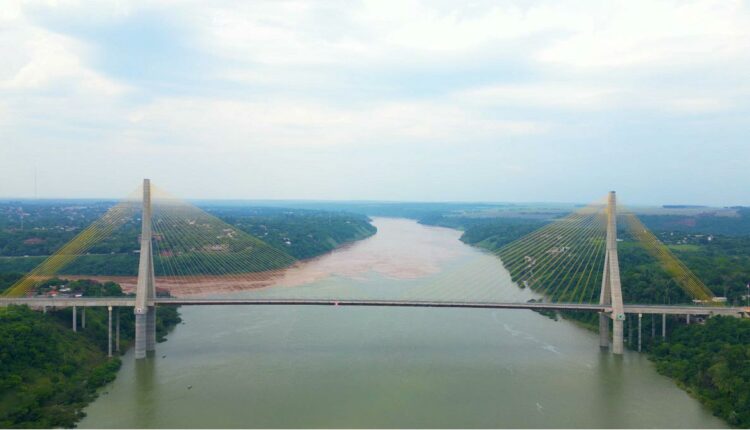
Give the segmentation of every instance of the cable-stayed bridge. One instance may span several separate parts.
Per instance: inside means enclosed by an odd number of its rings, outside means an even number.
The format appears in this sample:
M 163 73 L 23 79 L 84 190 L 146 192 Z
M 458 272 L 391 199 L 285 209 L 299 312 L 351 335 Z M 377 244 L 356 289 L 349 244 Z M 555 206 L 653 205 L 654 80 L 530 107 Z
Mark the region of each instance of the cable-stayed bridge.
M 522 288 L 536 291 L 541 300 L 510 300 L 498 294 L 498 285 L 483 285 L 462 274 L 448 273 L 425 286 L 396 292 L 388 291 L 376 297 L 356 293 L 322 292 L 287 288 L 282 295 L 263 294 L 267 276 L 295 262 L 290 255 L 199 209 L 152 186 L 149 180 L 144 180 L 142 190 L 117 205 L 10 288 L 0 299 L 0 305 L 28 305 L 43 309 L 50 307 L 73 307 L 73 328 L 77 327 L 77 308 L 81 307 L 81 318 L 85 321 L 85 307 L 108 307 L 111 355 L 113 309 L 133 308 L 135 313 L 135 357 L 142 358 L 155 349 L 156 307 L 170 305 L 196 306 L 205 305 L 378 306 L 488 309 L 526 309 L 541 311 L 595 312 L 599 314 L 600 344 L 618 354 L 623 353 L 623 327 L 627 314 L 638 315 L 639 335 L 642 314 L 661 314 L 663 336 L 665 315 L 704 315 L 723 315 L 744 316 L 748 308 L 720 306 L 624 304 L 623 299 L 618 252 L 617 201 L 613 191 L 605 201 L 584 207 L 567 216 L 500 246 L 494 252 L 507 270 L 507 280 Z M 126 226 L 141 218 L 135 295 L 119 297 L 34 297 L 29 295 L 39 281 L 54 276 Z M 630 233 L 690 297 L 703 303 L 713 304 L 711 291 L 629 212 L 625 217 Z M 248 288 L 251 293 L 238 297 L 163 297 L 157 294 L 158 284 L 184 280 L 199 285 L 203 282 L 224 283 Z M 498 265 L 496 260 L 468 267 L 469 273 L 485 270 L 482 264 Z M 115 342 L 119 343 L 119 311 L 115 316 Z

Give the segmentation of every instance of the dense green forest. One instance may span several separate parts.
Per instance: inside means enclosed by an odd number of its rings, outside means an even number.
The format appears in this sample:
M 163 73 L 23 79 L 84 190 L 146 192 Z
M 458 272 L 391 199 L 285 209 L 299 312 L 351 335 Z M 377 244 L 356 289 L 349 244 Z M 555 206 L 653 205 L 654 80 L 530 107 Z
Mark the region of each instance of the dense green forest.
M 697 324 L 676 327 L 665 342 L 656 343 L 650 350 L 650 355 L 660 372 L 673 378 L 731 425 L 743 428 L 750 428 L 750 320 L 727 317 L 713 317 L 706 321 L 705 325 Z
M 74 427 L 76 422 L 83 417 L 82 409 L 96 397 L 98 388 L 114 379 L 121 363 L 119 357 L 107 358 L 107 335 L 108 314 L 105 308 L 86 308 L 86 327 L 73 332 L 70 327 L 72 317 L 70 308 L 51 310 L 45 314 L 22 306 L 11 306 L 0 310 L 0 428 L 31 428 Z M 109 282 L 103 283 L 87 280 L 73 281 L 54 279 L 40 284 L 41 288 L 63 284 L 86 296 L 123 296 L 119 285 Z M 157 311 L 157 335 L 162 342 L 168 330 L 180 322 L 178 311 L 175 307 L 159 307 Z M 134 315 L 131 308 L 120 310 L 121 334 L 121 351 L 125 351 L 133 340 Z M 13 283 L 20 274 L 8 274 L 0 277 L 0 292 Z
M 120 365 L 119 358 L 108 359 L 101 349 L 86 337 L 72 332 L 69 327 L 64 327 L 55 316 L 42 314 L 23 307 L 12 306 L 0 312 L 0 426 L 5 428 L 18 427 L 72 427 L 81 416 L 80 410 L 95 397 L 95 389 L 113 379 Z
M 750 235 L 750 208 L 737 207 L 734 214 L 726 212 L 717 213 L 708 209 L 704 212 L 700 212 L 690 216 L 680 215 L 658 215 L 644 214 L 638 216 L 649 228 L 655 231 L 661 231 L 691 233 L 705 233 L 717 235 L 732 236 L 741 236 Z
M 727 317 L 710 318 L 703 324 L 688 324 L 680 317 L 667 317 L 667 340 L 660 337 L 660 318 L 643 317 L 644 349 L 655 363 L 658 371 L 675 379 L 683 387 L 731 425 L 746 428 L 750 427 L 750 321 Z M 737 209 L 737 216 L 728 217 L 699 214 L 688 216 L 662 215 L 641 216 L 643 223 L 718 296 L 725 296 L 730 304 L 745 305 L 746 284 L 750 281 L 750 209 Z M 624 302 L 635 303 L 690 303 L 690 298 L 648 253 L 630 235 L 622 222 L 617 236 L 623 240 L 618 244 Z M 494 251 L 542 226 L 561 215 L 550 214 L 549 219 L 515 217 L 493 218 L 458 216 L 454 214 L 432 214 L 421 219 L 422 223 L 463 229 L 462 241 Z M 565 316 L 579 321 L 595 330 L 597 315 L 584 313 L 570 313 Z M 629 316 L 625 331 L 632 333 L 633 316 Z M 627 344 L 634 348 L 636 343 L 628 334 Z

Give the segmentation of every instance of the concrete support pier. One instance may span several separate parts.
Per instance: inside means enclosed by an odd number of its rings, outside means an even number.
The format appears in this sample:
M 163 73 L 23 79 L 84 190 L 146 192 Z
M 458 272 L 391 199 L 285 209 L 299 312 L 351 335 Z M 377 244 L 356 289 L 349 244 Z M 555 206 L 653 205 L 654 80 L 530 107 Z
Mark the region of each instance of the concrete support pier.
M 134 344 L 135 356 L 136 359 L 141 359 L 146 357 L 146 314 L 135 312 L 135 340 Z
M 73 332 L 77 332 L 77 308 L 78 307 L 74 306 L 72 308 L 72 326 Z
M 108 306 L 108 357 L 112 357 L 112 306 Z
M 613 319 L 613 335 L 612 352 L 615 354 L 623 354 L 624 344 L 624 321 L 619 319 Z
M 665 339 L 666 337 L 666 314 L 662 314 L 662 338 Z
M 156 339 L 155 329 L 156 323 L 156 306 L 149 306 L 146 316 L 146 351 L 155 351 Z
M 690 320 L 690 314 L 687 314 L 686 317 L 686 324 L 689 325 L 691 321 Z
M 600 348 L 609 348 L 610 344 L 610 338 L 609 321 L 610 319 L 608 315 L 604 313 L 599 313 L 599 330 Z

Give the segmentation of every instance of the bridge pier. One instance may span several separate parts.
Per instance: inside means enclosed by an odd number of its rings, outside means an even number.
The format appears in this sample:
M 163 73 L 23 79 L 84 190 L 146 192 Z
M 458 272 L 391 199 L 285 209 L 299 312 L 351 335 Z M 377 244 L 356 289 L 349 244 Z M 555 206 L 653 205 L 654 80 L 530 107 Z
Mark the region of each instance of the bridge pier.
M 662 338 L 665 339 L 666 339 L 666 314 L 662 314 Z
M 617 319 L 613 319 L 613 335 L 612 352 L 619 355 L 623 354 L 624 343 L 623 336 L 623 320 Z
M 156 306 L 149 306 L 146 316 L 146 351 L 155 351 L 156 337 L 155 331 L 156 321 Z
M 112 358 L 112 306 L 108 306 L 108 357 Z
M 136 311 L 135 316 L 135 342 L 134 340 L 135 358 L 138 359 L 146 358 L 146 314 Z
M 84 329 L 86 328 L 86 307 L 83 307 L 81 313 L 81 328 Z
M 610 336 L 609 321 L 610 319 L 608 315 L 602 312 L 603 313 L 599 313 L 599 330 L 600 348 L 609 348 L 610 344 Z
M 690 314 L 686 314 L 686 324 L 689 325 L 690 325 Z
M 72 326 L 73 332 L 77 332 L 77 308 L 78 307 L 74 306 L 72 308 Z

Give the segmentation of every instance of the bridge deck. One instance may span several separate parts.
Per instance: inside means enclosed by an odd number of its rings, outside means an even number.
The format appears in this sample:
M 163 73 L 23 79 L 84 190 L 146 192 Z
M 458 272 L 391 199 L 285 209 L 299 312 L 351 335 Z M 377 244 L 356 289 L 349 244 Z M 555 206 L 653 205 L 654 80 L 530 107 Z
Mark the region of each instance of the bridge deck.
M 612 308 L 597 304 L 563 303 L 529 303 L 450 301 L 375 300 L 365 299 L 356 300 L 344 299 L 274 299 L 230 298 L 156 298 L 152 303 L 156 305 L 180 305 L 184 306 L 217 305 L 263 305 L 312 306 L 354 306 L 377 307 L 417 307 L 495 309 L 519 309 L 561 311 L 610 312 Z M 0 298 L 0 306 L 17 305 L 60 307 L 80 306 L 85 307 L 118 306 L 131 307 L 135 306 L 135 297 L 97 298 L 91 297 L 69 298 L 47 298 L 25 297 L 23 298 Z M 740 307 L 722 307 L 687 305 L 624 305 L 625 313 L 635 314 L 722 315 L 730 315 L 739 316 L 750 313 L 750 308 Z

